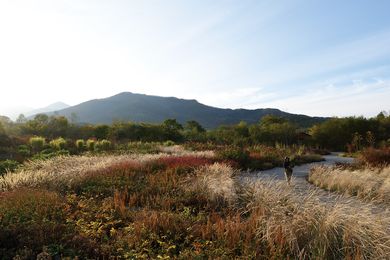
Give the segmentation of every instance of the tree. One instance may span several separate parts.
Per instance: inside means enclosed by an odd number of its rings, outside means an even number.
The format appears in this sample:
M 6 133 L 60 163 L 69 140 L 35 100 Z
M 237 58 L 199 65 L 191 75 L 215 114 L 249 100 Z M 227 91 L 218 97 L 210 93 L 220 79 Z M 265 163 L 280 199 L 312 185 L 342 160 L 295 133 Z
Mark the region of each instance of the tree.
M 165 127 L 163 128 L 169 131 L 178 131 L 183 129 L 183 127 L 182 125 L 178 123 L 176 119 L 167 119 L 163 122 L 162 126 Z
M 176 119 L 167 119 L 163 122 L 162 126 L 163 132 L 164 130 L 164 135 L 166 140 L 179 141 L 180 141 L 184 138 L 183 137 L 180 132 L 182 129 L 183 131 L 183 126 L 176 121 Z
M 16 123 L 21 124 L 28 122 L 27 121 L 27 119 L 24 114 L 20 114 L 16 120 Z
M 356 131 L 353 135 L 352 141 L 352 145 L 356 148 L 357 151 L 361 150 L 361 142 L 363 139 L 362 135 L 357 132 Z
M 41 124 L 48 124 L 49 119 L 48 115 L 44 114 L 37 114 L 34 118 L 34 120 Z
M 5 135 L 5 130 L 3 125 L 1 121 L 0 123 L 0 135 Z
M 187 122 L 184 128 L 185 132 L 184 130 L 185 139 L 188 141 L 198 141 L 196 142 L 202 141 L 205 139 L 205 135 L 206 131 L 197 121 L 191 120 L 192 121 L 187 121 Z
M 94 133 L 94 137 L 96 137 L 98 139 L 107 139 L 110 129 L 111 128 L 107 125 L 97 125 L 99 126 L 95 126 Z
M 367 131 L 366 134 L 366 140 L 368 144 L 370 147 L 374 147 L 375 142 L 375 138 L 374 134 L 370 131 Z
M 63 116 L 51 116 L 48 121 L 46 131 L 46 136 L 51 137 L 49 138 L 54 138 L 63 136 L 67 136 L 67 132 L 69 127 L 69 124 L 67 118 Z
M 254 143 L 265 143 L 271 145 L 277 143 L 281 143 L 288 144 L 296 142 L 297 137 L 296 133 L 298 126 L 288 121 L 287 119 L 271 115 L 267 115 L 261 119 L 259 124 L 251 126 L 249 129 L 249 133 L 251 138 Z
M 197 133 L 202 133 L 206 131 L 198 122 L 194 120 L 189 120 L 191 121 L 187 121 L 185 128 L 186 130 Z

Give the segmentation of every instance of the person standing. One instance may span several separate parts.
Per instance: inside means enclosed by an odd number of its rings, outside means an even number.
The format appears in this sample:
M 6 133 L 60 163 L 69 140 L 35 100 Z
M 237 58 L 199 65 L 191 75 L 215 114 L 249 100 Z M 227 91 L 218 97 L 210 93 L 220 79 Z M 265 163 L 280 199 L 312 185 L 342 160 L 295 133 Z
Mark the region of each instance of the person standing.
M 285 157 L 285 159 L 283 164 L 284 170 L 285 168 L 285 174 L 286 180 L 288 184 L 289 186 L 290 184 L 293 171 L 293 167 L 292 165 L 289 157 Z

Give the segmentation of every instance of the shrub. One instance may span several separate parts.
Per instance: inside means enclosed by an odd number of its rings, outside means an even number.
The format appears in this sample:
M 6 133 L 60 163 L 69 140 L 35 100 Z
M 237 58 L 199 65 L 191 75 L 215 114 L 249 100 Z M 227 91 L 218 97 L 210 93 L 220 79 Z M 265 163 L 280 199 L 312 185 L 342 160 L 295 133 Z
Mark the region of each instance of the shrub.
M 2 176 L 5 172 L 9 171 L 13 171 L 14 170 L 20 165 L 19 162 L 12 160 L 6 160 L 4 161 L 0 161 L 0 176 Z
M 172 140 L 168 140 L 166 141 L 165 141 L 163 145 L 166 146 L 171 146 L 175 145 L 175 142 L 171 141 Z
M 81 152 L 85 150 L 86 146 L 86 144 L 84 140 L 82 139 L 78 139 L 78 141 L 77 139 L 75 143 L 77 150 L 77 151 Z
M 36 137 L 31 137 L 29 140 L 29 144 L 31 145 L 32 149 L 35 153 L 40 152 L 44 147 L 46 142 L 44 137 L 34 136 Z
M 212 159 L 196 156 L 188 155 L 186 156 L 178 156 L 166 157 L 162 157 L 155 161 L 151 161 L 151 165 L 155 165 L 157 167 L 158 165 L 163 166 L 169 169 L 170 168 L 194 168 L 207 165 L 214 163 L 214 160 Z
M 65 224 L 66 221 L 64 211 L 65 207 L 62 199 L 55 193 L 47 191 L 25 190 L 19 190 L 17 191 L 4 193 L 0 195 L 0 255 L 6 259 L 10 259 L 21 252 L 21 248 L 28 253 L 25 259 L 41 259 L 35 257 L 42 251 L 42 247 L 48 245 L 58 245 L 65 244 L 69 238 L 67 232 L 68 229 Z
M 104 139 L 102 140 L 101 140 L 97 142 L 96 142 L 95 146 L 95 150 L 98 151 L 107 151 L 111 149 L 111 142 L 105 139 Z
M 18 153 L 23 156 L 26 157 L 30 156 L 30 148 L 26 145 L 19 145 L 18 148 Z
M 359 161 L 364 164 L 367 164 L 371 166 L 380 166 L 389 165 L 390 163 L 390 148 L 374 149 L 376 148 L 367 148 L 362 152 L 359 158 Z
M 34 160 L 45 160 L 58 156 L 66 156 L 70 155 L 69 151 L 67 150 L 60 150 L 54 151 L 54 150 L 50 148 L 44 150 L 39 153 L 35 154 L 32 158 Z
M 148 154 L 152 154 L 159 153 L 159 143 L 153 142 L 129 142 L 126 147 L 125 149 L 130 152 L 133 153 Z
M 66 142 L 67 143 L 65 139 L 61 137 L 56 139 L 55 139 L 51 141 L 50 140 L 50 145 L 53 149 L 58 150 L 64 150 L 66 146 Z
M 93 152 L 95 149 L 95 147 L 96 141 L 92 139 L 88 139 L 86 143 L 86 144 L 88 151 L 89 151 Z
M 249 152 L 241 148 L 235 147 L 229 147 L 219 151 L 218 150 L 216 155 L 218 159 L 225 161 L 232 161 L 238 163 L 239 167 L 243 168 L 247 168 L 250 161 L 250 159 Z

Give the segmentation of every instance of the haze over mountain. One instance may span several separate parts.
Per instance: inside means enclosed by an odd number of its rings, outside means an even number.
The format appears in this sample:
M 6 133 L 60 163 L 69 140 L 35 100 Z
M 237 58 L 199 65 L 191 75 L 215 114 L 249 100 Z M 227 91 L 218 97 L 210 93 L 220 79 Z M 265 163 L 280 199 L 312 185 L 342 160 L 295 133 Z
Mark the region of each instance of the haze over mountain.
M 25 116 L 27 117 L 41 113 L 46 113 L 55 111 L 64 109 L 70 107 L 70 106 L 62 102 L 55 102 L 45 107 L 36 109 L 26 112 L 25 111 Z
M 280 116 L 286 118 L 303 126 L 309 126 L 315 123 L 323 121 L 326 118 L 316 117 L 312 117 L 287 113 L 277 109 L 268 108 L 251 110 L 245 109 L 224 109 L 208 106 L 200 103 L 195 100 L 180 99 L 173 97 L 164 97 L 124 92 L 107 98 L 90 100 L 77 105 L 56 111 L 55 114 L 65 116 L 80 123 L 105 124 L 109 124 L 116 120 L 137 122 L 154 123 L 159 123 L 169 118 L 175 118 L 181 123 L 191 120 L 196 120 L 202 125 L 207 128 L 214 128 L 220 125 L 226 125 L 235 124 L 245 120 L 248 123 L 254 123 L 259 121 L 263 116 L 268 114 Z

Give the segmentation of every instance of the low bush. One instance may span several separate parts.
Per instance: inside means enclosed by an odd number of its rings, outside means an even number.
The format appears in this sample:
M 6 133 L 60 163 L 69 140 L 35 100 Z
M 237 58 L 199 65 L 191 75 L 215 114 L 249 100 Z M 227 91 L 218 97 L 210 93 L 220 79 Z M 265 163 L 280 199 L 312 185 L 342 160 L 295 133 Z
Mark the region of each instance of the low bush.
M 250 159 L 250 157 L 249 152 L 241 148 L 237 147 L 227 147 L 227 148 L 217 151 L 216 152 L 216 157 L 218 160 L 227 161 L 227 162 L 232 161 L 236 163 L 237 163 L 240 168 L 245 169 L 249 167 Z
M 371 148 L 367 148 L 363 150 L 358 158 L 359 162 L 363 163 L 361 164 L 366 164 L 373 167 L 384 166 L 389 165 L 390 163 L 390 147 L 386 147 L 379 149 Z
M 34 136 L 36 137 L 32 137 L 29 139 L 29 143 L 32 148 L 32 150 L 36 153 L 41 151 L 44 147 L 46 143 L 45 139 L 44 137 Z
M 0 161 L 0 177 L 5 173 L 8 171 L 14 171 L 20 164 L 19 162 L 12 160 L 6 160 L 4 161 Z
M 31 153 L 30 150 L 30 148 L 26 145 L 19 145 L 18 148 L 18 153 L 24 157 L 29 157 Z
M 99 152 L 108 151 L 111 149 L 111 142 L 105 139 L 98 141 L 95 143 L 95 151 Z
M 152 142 L 129 142 L 125 148 L 124 149 L 128 152 L 132 153 L 145 154 L 154 154 L 159 153 L 159 147 L 160 143 Z
M 92 139 L 88 139 L 86 143 L 86 148 L 87 146 L 88 151 L 92 152 L 95 151 L 95 147 L 96 141 Z
M 174 146 L 175 144 L 175 142 L 170 140 L 168 140 L 164 142 L 163 145 L 166 146 Z
M 56 252 L 58 257 L 63 253 L 72 256 L 72 251 L 67 248 L 70 243 L 69 234 L 72 228 L 66 224 L 66 208 L 63 200 L 56 193 L 45 191 L 32 190 L 24 189 L 0 194 L 0 255 L 5 259 L 11 259 L 17 255 L 30 259 L 34 259 L 38 254 L 42 252 L 44 247 L 54 247 L 61 248 L 60 252 Z
M 78 139 L 77 141 L 76 139 L 75 145 L 78 152 L 82 152 L 85 151 L 86 147 L 86 142 L 82 139 Z
M 55 150 L 64 150 L 66 147 L 67 142 L 66 141 L 64 138 L 60 137 L 60 138 L 55 139 L 51 141 L 50 142 L 50 146 Z

